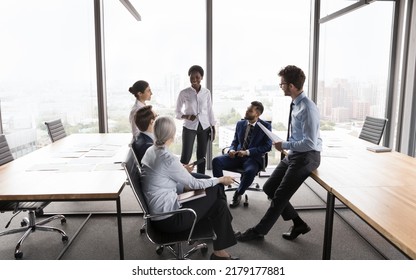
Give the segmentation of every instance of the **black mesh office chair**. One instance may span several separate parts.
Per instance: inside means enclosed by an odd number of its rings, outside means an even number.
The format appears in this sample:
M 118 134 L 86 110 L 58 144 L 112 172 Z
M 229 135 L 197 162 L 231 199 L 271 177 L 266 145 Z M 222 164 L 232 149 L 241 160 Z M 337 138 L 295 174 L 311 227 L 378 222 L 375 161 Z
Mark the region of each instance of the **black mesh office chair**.
M 266 172 L 266 170 L 268 163 L 268 153 L 266 153 L 262 155 L 263 162 L 262 160 L 262 165 L 258 173 L 258 175 L 262 172 Z M 258 183 L 254 182 L 253 182 L 251 186 L 248 187 L 246 191 L 264 191 L 260 187 Z M 238 168 L 234 169 L 224 169 L 224 170 L 240 174 L 240 182 L 244 174 L 244 169 L 242 168 Z M 227 191 L 235 191 L 238 189 L 238 185 L 230 185 L 224 190 Z M 248 200 L 248 196 L 245 192 L 244 198 L 244 202 L 243 203 L 244 207 L 248 207 L 249 204 Z M 222 153 L 223 155 L 227 153 L 230 148 L 231 147 L 226 147 L 222 149 Z M 267 121 L 267 122 L 271 124 L 271 121 Z
M 56 120 L 45 122 L 49 136 L 52 142 L 54 142 L 63 138 L 67 136 L 61 120 L 59 119 Z
M 7 230 L 0 232 L 0 236 L 22 232 L 24 232 L 23 236 L 19 239 L 15 249 L 15 258 L 20 260 L 23 256 L 23 253 L 20 249 L 22 244 L 28 235 L 37 230 L 46 231 L 56 231 L 62 235 L 62 241 L 67 241 L 68 237 L 64 231 L 58 228 L 43 225 L 55 219 L 60 219 L 62 224 L 67 222 L 63 215 L 55 215 L 37 222 L 35 213 L 43 213 L 43 209 L 51 202 L 18 202 L 0 201 L 0 212 L 13 212 L 13 215 L 4 228 L 8 228 L 12 219 L 18 214 L 23 211 L 23 212 L 28 211 L 28 216 L 23 219 L 21 223 L 21 228 Z M 4 135 L 0 135 L 0 165 L 6 164 L 14 160 L 6 139 Z
M 162 254 L 164 248 L 168 249 L 174 255 L 176 259 L 186 259 L 199 250 L 204 254 L 208 251 L 207 244 L 205 243 L 199 243 L 194 246 L 188 251 L 184 253 L 183 244 L 193 245 L 195 241 L 206 240 L 211 240 L 217 238 L 209 222 L 207 221 L 201 221 L 196 224 L 196 214 L 192 209 L 184 208 L 174 211 L 162 214 L 150 214 L 142 189 L 140 174 L 140 168 L 136 163 L 131 150 L 130 150 L 126 160 L 123 164 L 130 185 L 142 209 L 145 226 L 145 231 L 148 238 L 154 244 L 159 245 L 156 250 L 156 254 Z M 151 218 L 171 214 L 176 215 L 184 211 L 188 211 L 194 214 L 195 218 L 193 226 L 189 230 L 175 234 L 162 232 L 152 226 Z
M 381 118 L 376 118 L 368 116 L 366 116 L 364 123 L 364 124 L 360 133 L 359 138 L 367 141 L 377 145 L 379 144 L 383 134 L 387 121 L 387 119 Z

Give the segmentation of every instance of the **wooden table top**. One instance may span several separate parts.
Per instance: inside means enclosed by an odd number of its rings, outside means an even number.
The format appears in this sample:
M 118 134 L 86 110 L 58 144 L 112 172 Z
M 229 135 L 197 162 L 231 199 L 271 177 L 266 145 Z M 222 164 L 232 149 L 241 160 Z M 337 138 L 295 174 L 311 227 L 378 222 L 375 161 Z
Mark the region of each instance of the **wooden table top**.
M 329 191 L 345 187 L 376 186 L 416 186 L 416 159 L 407 155 L 396 152 L 389 152 L 377 153 L 367 150 L 366 148 L 374 145 L 358 138 L 348 137 L 338 142 L 339 146 L 329 147 L 325 146 L 322 154 L 320 167 L 310 176 L 314 179 Z
M 122 190 L 126 177 L 125 173 L 120 164 L 125 159 L 131 139 L 131 133 L 119 134 L 73 134 L 0 167 L 0 200 L 22 201 L 27 200 L 48 200 L 52 201 L 67 200 L 112 199 L 116 199 Z
M 384 236 L 412 259 L 416 259 L 416 186 L 391 186 L 389 187 L 367 187 L 345 188 L 334 189 L 334 195 L 362 218 L 370 225 Z
M 310 176 L 356 213 L 365 221 L 410 257 L 416 259 L 416 213 L 416 158 L 395 152 L 387 152 L 377 153 L 367 150 L 367 147 L 375 145 L 360 139 L 348 136 L 340 140 L 327 141 L 322 153 L 321 166 Z

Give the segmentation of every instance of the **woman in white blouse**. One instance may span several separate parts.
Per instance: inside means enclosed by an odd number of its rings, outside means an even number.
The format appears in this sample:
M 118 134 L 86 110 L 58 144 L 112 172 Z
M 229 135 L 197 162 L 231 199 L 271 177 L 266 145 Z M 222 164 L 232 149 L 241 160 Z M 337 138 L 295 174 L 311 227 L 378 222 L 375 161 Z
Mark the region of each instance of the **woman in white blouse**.
M 129 92 L 134 95 L 135 99 L 136 99 L 134 104 L 130 112 L 129 119 L 132 129 L 133 138 L 135 139 L 140 132 L 135 122 L 135 113 L 142 107 L 146 105 L 145 102 L 151 99 L 152 93 L 148 82 L 142 80 L 138 80 L 140 81 L 135 82 L 132 87 L 129 88 Z
M 148 204 L 150 213 L 155 214 L 164 213 L 182 208 L 191 208 L 197 213 L 197 220 L 206 219 L 210 221 L 218 239 L 213 241 L 213 247 L 214 251 L 211 255 L 211 259 L 236 259 L 235 257 L 231 257 L 225 249 L 236 244 L 235 234 L 231 224 L 232 216 L 228 208 L 226 197 L 224 191 L 224 186 L 232 183 L 233 178 L 229 176 L 225 176 L 218 178 L 196 179 L 185 169 L 179 159 L 168 150 L 169 147 L 174 140 L 176 128 L 173 118 L 169 117 L 158 117 L 154 124 L 154 130 L 155 144 L 148 148 L 142 160 L 142 178 L 144 195 Z M 190 229 L 194 218 L 192 214 L 188 212 L 184 212 L 178 215 L 169 215 L 151 219 L 154 226 L 165 232 L 175 233 Z M 206 189 L 206 196 L 181 204 L 178 200 L 178 194 L 182 193 L 186 189 Z
M 191 159 L 195 138 L 197 138 L 197 143 L 196 156 L 197 160 L 206 156 L 208 140 L 211 136 L 213 142 L 215 135 L 215 126 L 216 122 L 214 116 L 212 108 L 211 94 L 209 90 L 200 85 L 204 75 L 204 71 L 202 67 L 194 64 L 189 70 L 188 75 L 190 79 L 191 86 L 181 91 L 178 96 L 176 110 L 175 109 L 176 118 L 184 120 L 182 136 L 182 145 L 181 162 L 184 164 L 188 164 Z M 205 162 L 197 165 L 197 172 L 201 174 L 205 174 Z

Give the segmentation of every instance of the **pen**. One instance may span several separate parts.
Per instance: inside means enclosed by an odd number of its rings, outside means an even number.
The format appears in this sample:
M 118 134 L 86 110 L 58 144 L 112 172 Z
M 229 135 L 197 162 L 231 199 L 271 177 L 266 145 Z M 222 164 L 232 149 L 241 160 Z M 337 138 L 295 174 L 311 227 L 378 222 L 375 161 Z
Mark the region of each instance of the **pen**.
M 238 182 L 234 179 L 232 179 L 232 181 L 238 184 L 240 183 Z

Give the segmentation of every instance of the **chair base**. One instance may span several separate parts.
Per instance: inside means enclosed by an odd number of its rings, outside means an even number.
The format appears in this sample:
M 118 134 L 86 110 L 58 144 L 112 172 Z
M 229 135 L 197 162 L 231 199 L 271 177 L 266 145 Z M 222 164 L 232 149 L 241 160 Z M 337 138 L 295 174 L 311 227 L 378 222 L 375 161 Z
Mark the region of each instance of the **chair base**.
M 256 191 L 261 192 L 263 191 L 260 187 L 258 183 L 253 183 L 245 190 L 248 191 Z M 238 186 L 229 185 L 225 190 L 226 192 L 229 191 L 236 191 L 238 188 Z M 248 207 L 249 203 L 248 200 L 248 196 L 246 193 L 244 196 L 244 201 L 243 203 L 244 207 Z
M 185 253 L 183 251 L 183 245 L 184 244 L 180 243 L 179 244 L 163 245 L 157 245 L 155 250 L 157 254 L 157 255 L 161 255 L 166 247 L 168 249 L 167 250 L 175 256 L 171 259 L 182 260 L 189 259 L 190 256 L 199 250 L 201 251 L 201 253 L 205 255 L 208 251 L 208 247 L 206 243 L 200 243 L 194 246 L 189 250 Z M 146 232 L 146 224 L 143 224 L 141 228 L 140 229 L 140 234 L 142 234 Z
M 56 219 L 60 219 L 62 224 L 66 223 L 66 218 L 62 215 L 55 215 L 40 221 L 36 223 L 35 213 L 34 209 L 28 212 L 28 218 L 24 218 L 21 223 L 22 227 L 15 229 L 7 230 L 0 232 L 0 236 L 2 236 L 22 232 L 24 232 L 23 236 L 19 240 L 15 248 L 15 252 L 14 254 L 16 259 L 20 259 L 23 257 L 23 253 L 20 249 L 23 243 L 28 236 L 33 232 L 37 230 L 44 231 L 54 231 L 60 233 L 62 236 L 62 241 L 64 242 L 68 241 L 68 237 L 64 231 L 56 227 L 44 226 L 44 224 Z
M 208 247 L 206 243 L 200 243 L 194 246 L 189 250 L 185 253 L 184 253 L 183 249 L 183 245 L 184 244 L 180 243 L 179 244 L 171 245 L 159 246 L 159 251 L 161 247 L 163 252 L 163 249 L 163 248 L 167 248 L 174 256 L 175 257 L 171 259 L 182 260 L 188 260 L 191 255 L 200 250 L 202 254 L 206 254 L 208 251 Z M 162 252 L 160 252 L 160 254 L 158 252 L 159 256 Z

